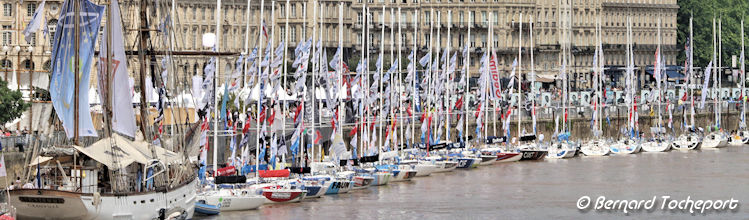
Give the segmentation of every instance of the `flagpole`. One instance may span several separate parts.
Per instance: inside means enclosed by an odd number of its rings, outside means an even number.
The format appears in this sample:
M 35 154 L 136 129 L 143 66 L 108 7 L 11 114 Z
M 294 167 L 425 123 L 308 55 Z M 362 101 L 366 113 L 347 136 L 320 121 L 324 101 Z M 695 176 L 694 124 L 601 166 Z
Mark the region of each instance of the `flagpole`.
M 324 8 L 322 3 L 320 3 L 319 10 L 320 10 L 319 15 L 318 13 L 320 23 L 319 34 L 320 39 L 322 39 L 323 33 L 323 12 Z M 321 72 L 320 74 L 327 74 L 327 60 L 323 58 L 322 60 L 323 56 L 319 56 L 322 61 L 317 65 L 323 65 L 325 69 L 325 72 Z M 318 146 L 320 151 L 319 157 L 320 155 L 320 162 L 322 162 L 324 158 L 324 151 L 322 143 Z M 322 113 L 318 115 L 319 118 L 320 126 L 322 129 L 323 123 Z M 322 54 L 326 54 L 326 52 L 324 44 L 322 44 L 321 49 Z M 322 104 L 319 105 L 322 107 Z M 327 75 L 323 75 L 321 76 L 325 76 Z
M 308 159 L 305 157 L 306 147 L 304 140 L 305 140 L 304 133 L 304 121 L 306 109 L 305 111 L 304 109 L 307 92 L 305 87 L 302 94 L 300 103 L 302 107 L 301 115 L 296 117 L 302 117 L 298 120 L 300 120 L 301 132 L 299 136 L 300 140 L 300 147 L 299 145 L 300 153 L 300 167 L 304 167 Z M 307 39 L 306 35 L 307 25 L 307 3 L 303 1 L 303 17 L 304 19 L 302 33 L 302 40 Z M 306 68 L 308 67 L 307 60 L 303 60 L 304 63 L 303 68 L 303 75 L 306 79 Z M 310 46 L 309 44 L 308 47 L 313 47 L 314 42 L 310 42 Z M 309 50 L 307 47 L 305 50 Z

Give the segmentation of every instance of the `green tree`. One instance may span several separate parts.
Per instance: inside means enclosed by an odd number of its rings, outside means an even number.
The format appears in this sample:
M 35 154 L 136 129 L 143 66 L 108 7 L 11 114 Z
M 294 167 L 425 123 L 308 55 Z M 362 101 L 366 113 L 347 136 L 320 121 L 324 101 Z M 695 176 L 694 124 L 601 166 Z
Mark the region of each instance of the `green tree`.
M 749 17 L 747 16 L 749 8 L 749 1 L 743 0 L 678 0 L 679 7 L 677 17 L 678 30 L 677 37 L 677 46 L 680 51 L 677 59 L 678 63 L 683 63 L 686 57 L 683 48 L 689 36 L 689 20 L 693 15 L 694 57 L 694 63 L 695 67 L 705 67 L 712 59 L 714 46 L 713 43 L 713 18 L 716 18 L 716 26 L 719 19 L 722 23 L 722 62 L 724 67 L 731 65 L 731 55 L 740 56 L 741 44 L 741 20 Z M 749 25 L 745 29 L 745 41 L 749 36 Z
M 20 91 L 16 91 L 10 90 L 7 86 L 8 83 L 6 81 L 0 80 L 0 112 L 3 112 L 0 115 L 0 125 L 7 123 L 20 117 L 24 111 L 30 107 L 30 104 L 25 102 L 22 98 L 22 94 Z

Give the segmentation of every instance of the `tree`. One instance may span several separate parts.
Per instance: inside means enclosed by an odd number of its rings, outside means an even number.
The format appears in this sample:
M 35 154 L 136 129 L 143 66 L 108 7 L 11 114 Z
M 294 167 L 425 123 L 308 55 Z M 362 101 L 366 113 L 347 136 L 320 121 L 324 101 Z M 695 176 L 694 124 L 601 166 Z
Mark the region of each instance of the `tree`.
M 30 104 L 25 102 L 22 98 L 22 94 L 20 91 L 16 91 L 10 90 L 7 86 L 8 83 L 6 81 L 0 80 L 0 112 L 3 112 L 0 115 L 0 125 L 7 123 L 20 117 L 24 111 L 26 111 L 30 106 Z
M 686 57 L 683 49 L 689 35 L 689 20 L 693 15 L 694 57 L 694 67 L 705 67 L 712 60 L 713 52 L 713 18 L 716 18 L 716 26 L 719 19 L 722 23 L 722 62 L 724 67 L 730 67 L 732 54 L 740 58 L 741 42 L 741 20 L 748 17 L 749 3 L 745 0 L 678 0 L 679 9 L 677 16 L 678 31 L 677 36 L 677 46 L 680 50 L 677 61 L 682 64 Z M 745 24 L 745 41 L 749 36 L 749 24 Z

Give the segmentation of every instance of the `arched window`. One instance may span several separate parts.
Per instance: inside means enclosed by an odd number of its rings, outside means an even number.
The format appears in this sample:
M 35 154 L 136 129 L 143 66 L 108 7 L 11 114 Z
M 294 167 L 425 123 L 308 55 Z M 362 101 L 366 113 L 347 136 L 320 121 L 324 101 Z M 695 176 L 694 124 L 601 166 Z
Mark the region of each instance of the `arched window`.
M 47 71 L 51 71 L 51 61 L 47 60 L 49 61 L 45 61 L 43 65 L 43 70 Z
M 0 61 L 0 68 L 2 68 L 4 70 L 12 70 L 12 62 L 9 60 L 5 59 L 5 60 Z
M 49 31 L 49 36 L 46 37 L 51 41 L 49 41 L 49 45 L 50 47 L 53 46 L 54 38 L 56 32 L 56 28 L 58 21 L 57 19 L 53 19 L 48 22 L 47 27 Z
M 29 60 L 24 60 L 22 63 L 21 69 L 22 67 L 23 69 L 24 70 L 34 70 L 34 65 L 33 61 Z

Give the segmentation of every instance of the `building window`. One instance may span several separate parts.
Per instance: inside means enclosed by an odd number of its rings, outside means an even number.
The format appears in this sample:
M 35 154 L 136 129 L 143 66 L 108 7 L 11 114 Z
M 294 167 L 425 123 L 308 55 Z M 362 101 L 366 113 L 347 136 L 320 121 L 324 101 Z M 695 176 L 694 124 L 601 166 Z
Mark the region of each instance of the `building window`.
M 475 11 L 470 11 L 469 14 L 469 21 L 468 19 L 469 25 L 475 23 Z
M 282 17 L 285 17 L 285 5 L 281 4 L 280 4 L 279 9 L 279 13 L 280 15 L 278 16 Z
M 363 22 L 363 17 L 362 13 L 358 12 L 360 13 L 357 13 L 357 18 L 359 23 Z
M 404 23 L 407 23 L 408 22 L 406 14 L 406 12 L 401 12 L 401 16 L 400 21 Z
M 3 6 L 4 11 L 3 14 L 5 16 L 12 16 L 12 8 L 13 8 L 12 4 L 8 3 L 3 4 L 4 8 Z
M 498 25 L 499 15 L 498 11 L 494 11 L 493 13 L 494 15 L 493 22 L 495 26 Z
M 290 42 L 296 42 L 296 27 L 291 27 L 290 30 Z
M 27 6 L 27 16 L 32 17 L 36 9 L 37 5 L 34 3 L 29 3 Z
M 295 19 L 296 15 L 296 8 L 294 4 L 293 3 L 290 7 L 290 17 L 294 17 Z
M 464 13 L 465 12 L 461 11 L 459 13 L 459 24 L 463 25 L 465 21 L 464 20 Z
M 31 42 L 27 42 L 32 46 L 36 46 L 36 35 L 37 37 L 36 33 L 32 33 L 31 36 Z
M 481 16 L 482 22 L 484 25 L 488 25 L 488 22 L 487 15 L 486 11 L 482 11 L 481 13 L 482 17 Z
M 430 17 L 431 19 L 430 12 L 428 11 L 424 13 L 425 19 L 424 18 L 425 22 L 429 22 L 431 21 Z
M 53 46 L 54 39 L 55 37 L 57 22 L 57 20 L 53 19 L 54 20 L 50 20 L 47 25 L 49 32 L 49 36 L 47 37 L 49 40 L 49 46 Z
M 206 10 L 205 8 L 201 8 L 201 13 L 202 15 L 201 17 L 204 21 L 206 18 Z
M 4 69 L 9 70 L 12 68 L 12 62 L 9 60 L 5 59 L 1 61 L 0 62 L 0 68 Z
M 194 6 L 192 9 L 192 18 L 193 20 L 197 19 L 197 10 Z
M 3 45 L 12 45 L 12 29 L 11 25 L 3 25 L 2 40 Z
M 487 37 L 486 35 L 482 35 L 481 37 L 482 43 L 482 47 L 485 48 L 487 47 Z
M 33 62 L 29 60 L 25 60 L 23 63 L 23 68 L 26 70 L 33 70 L 34 68 L 34 64 Z
M 412 2 L 414 3 L 418 3 L 418 0 L 413 0 Z
M 280 30 L 280 35 L 278 36 L 283 37 L 285 38 L 285 27 L 283 26 L 281 26 L 279 30 Z

